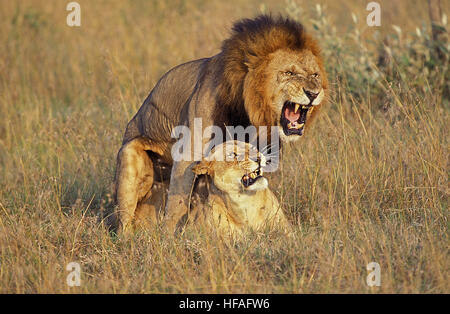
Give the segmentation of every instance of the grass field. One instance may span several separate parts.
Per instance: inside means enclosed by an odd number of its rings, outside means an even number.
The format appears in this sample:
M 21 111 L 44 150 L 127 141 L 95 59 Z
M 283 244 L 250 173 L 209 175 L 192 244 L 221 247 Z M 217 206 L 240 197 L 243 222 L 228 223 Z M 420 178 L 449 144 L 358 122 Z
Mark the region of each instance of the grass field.
M 16 1 L 0 0 L 0 241 L 0 293 L 332 293 L 450 293 L 449 222 L 449 178 L 450 78 L 448 63 L 448 47 L 442 47 L 447 60 L 437 59 L 431 40 L 426 1 L 382 1 L 382 27 L 369 28 L 366 24 L 366 1 L 301 1 L 253 0 L 93 1 L 81 0 L 81 27 L 67 27 L 65 1 L 24 0 Z M 161 228 L 137 234 L 130 241 L 108 233 L 104 218 L 113 210 L 111 192 L 116 156 L 126 124 L 162 74 L 179 63 L 217 53 L 233 22 L 238 18 L 254 16 L 262 11 L 288 14 L 302 22 L 321 43 L 333 92 L 332 101 L 314 126 L 299 143 L 286 149 L 282 171 L 271 183 L 296 231 L 294 239 L 275 234 L 254 234 L 230 248 L 214 236 L 190 227 L 181 237 L 171 238 Z M 66 264 L 77 261 L 81 266 L 81 286 L 68 287 Z M 368 262 L 380 263 L 381 287 L 367 287 Z M 449 13 L 448 2 L 443 1 L 443 12 Z

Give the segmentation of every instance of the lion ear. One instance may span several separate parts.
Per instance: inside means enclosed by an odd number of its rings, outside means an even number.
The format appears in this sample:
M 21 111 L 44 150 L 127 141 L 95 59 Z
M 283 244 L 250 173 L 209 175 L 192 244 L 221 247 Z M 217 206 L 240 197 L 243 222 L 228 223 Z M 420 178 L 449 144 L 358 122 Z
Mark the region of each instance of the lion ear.
M 192 170 L 195 174 L 199 175 L 203 174 L 208 175 L 213 175 L 212 162 L 208 161 L 202 161 L 195 165 Z

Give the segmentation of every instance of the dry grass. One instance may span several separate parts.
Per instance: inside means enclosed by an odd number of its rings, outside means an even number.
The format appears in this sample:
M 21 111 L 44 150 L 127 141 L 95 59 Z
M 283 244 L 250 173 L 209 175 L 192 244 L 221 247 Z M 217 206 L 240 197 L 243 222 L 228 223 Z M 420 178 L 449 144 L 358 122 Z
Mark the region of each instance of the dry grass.
M 383 24 L 378 38 L 372 39 L 376 31 L 364 27 L 366 1 L 327 2 L 329 9 L 319 15 L 313 1 L 300 1 L 288 8 L 304 8 L 293 17 L 301 19 L 321 39 L 334 92 L 332 103 L 313 129 L 296 147 L 287 147 L 283 172 L 272 183 L 296 228 L 295 240 L 278 235 L 254 234 L 241 243 L 229 248 L 213 235 L 189 228 L 183 236 L 172 239 L 161 229 L 139 234 L 131 241 L 110 235 L 102 220 L 112 209 L 110 194 L 116 155 L 125 125 L 161 75 L 175 64 L 216 53 L 234 19 L 259 13 L 260 1 L 137 1 L 79 1 L 82 8 L 82 28 L 66 27 L 65 1 L 29 1 L 1 1 L 0 8 L 0 141 L 0 293 L 83 292 L 183 292 L 192 293 L 213 292 L 271 293 L 324 292 L 449 293 L 448 209 L 449 141 L 448 61 L 437 65 L 428 49 L 425 2 L 399 1 L 383 4 Z M 72 261 L 80 262 L 82 269 L 81 287 L 70 288 L 66 284 L 66 265 Z M 392 61 L 387 67 L 377 68 L 376 59 L 382 36 L 389 36 Z M 381 287 L 368 288 L 366 265 L 372 260 L 381 264 Z M 266 1 L 266 10 L 285 12 L 286 2 Z M 349 11 L 355 12 L 361 20 L 354 27 Z M 398 37 L 391 26 L 391 20 L 404 32 Z M 417 26 L 424 31 L 419 35 L 409 35 Z

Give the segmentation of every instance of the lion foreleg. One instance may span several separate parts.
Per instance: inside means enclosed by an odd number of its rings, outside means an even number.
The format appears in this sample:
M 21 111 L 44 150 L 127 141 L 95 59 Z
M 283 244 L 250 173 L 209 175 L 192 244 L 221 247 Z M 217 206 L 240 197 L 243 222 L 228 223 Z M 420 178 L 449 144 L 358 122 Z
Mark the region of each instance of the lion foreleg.
M 195 175 L 192 171 L 193 163 L 182 161 L 174 163 L 171 174 L 170 184 L 166 208 L 166 215 L 165 219 L 167 227 L 171 232 L 175 231 L 178 223 L 183 216 L 188 212 L 190 197 Z

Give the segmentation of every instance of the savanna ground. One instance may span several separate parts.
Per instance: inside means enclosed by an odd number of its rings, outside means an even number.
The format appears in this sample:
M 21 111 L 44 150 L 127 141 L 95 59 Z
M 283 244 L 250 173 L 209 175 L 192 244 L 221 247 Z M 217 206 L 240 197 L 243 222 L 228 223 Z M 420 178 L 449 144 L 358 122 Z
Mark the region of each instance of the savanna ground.
M 184 0 L 164 1 L 79 1 L 82 11 L 81 27 L 70 28 L 66 24 L 66 1 L 27 0 L 23 1 L 0 1 L 0 293 L 90 293 L 95 292 L 136 293 L 316 293 L 320 292 L 407 293 L 449 293 L 449 141 L 449 90 L 448 47 L 440 47 L 447 59 L 438 59 L 432 42 L 426 1 L 382 1 L 382 26 L 371 28 L 366 25 L 366 1 L 258 1 Z M 104 219 L 113 211 L 111 192 L 116 156 L 125 126 L 162 74 L 179 63 L 217 53 L 234 20 L 255 15 L 261 11 L 287 14 L 299 20 L 320 40 L 333 91 L 332 100 L 314 127 L 294 146 L 286 148 L 284 168 L 271 182 L 295 228 L 296 237 L 290 238 L 275 234 L 252 234 L 244 241 L 229 248 L 213 235 L 189 227 L 182 236 L 171 239 L 162 228 L 136 234 L 131 241 L 109 233 Z M 81 264 L 81 287 L 68 287 L 66 265 L 73 261 Z M 381 287 L 368 287 L 366 264 L 373 261 L 381 265 Z M 448 2 L 443 1 L 443 11 L 448 14 Z

